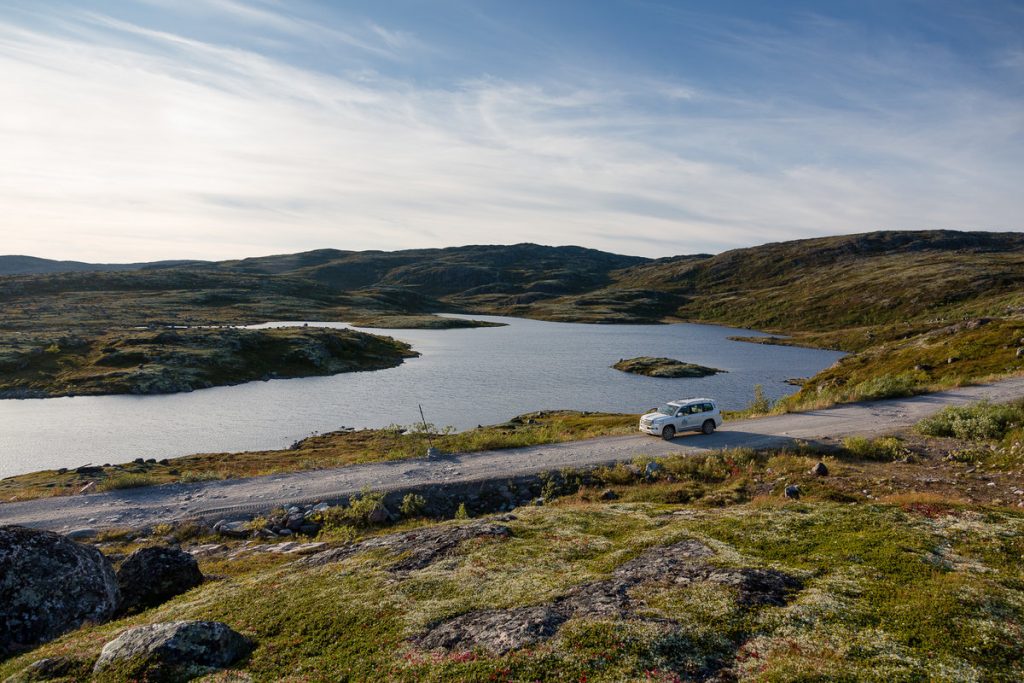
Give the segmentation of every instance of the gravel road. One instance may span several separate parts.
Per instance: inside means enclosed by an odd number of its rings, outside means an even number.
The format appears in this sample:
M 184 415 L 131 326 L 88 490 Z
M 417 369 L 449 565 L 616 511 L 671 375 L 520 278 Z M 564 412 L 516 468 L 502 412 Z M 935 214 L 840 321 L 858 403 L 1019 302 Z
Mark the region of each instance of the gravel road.
M 853 435 L 875 436 L 906 427 L 948 405 L 957 405 L 985 399 L 998 403 L 1024 397 L 1024 377 L 915 397 L 841 406 L 827 409 L 760 419 L 728 422 L 713 435 L 683 434 L 670 443 L 642 434 L 449 456 L 434 460 L 418 459 L 357 465 L 334 469 L 212 482 L 168 485 L 0 504 L 0 524 L 16 524 L 62 531 L 85 527 L 143 526 L 186 518 L 229 518 L 266 511 L 290 503 L 329 501 L 367 489 L 386 491 L 434 483 L 479 481 L 570 467 L 588 466 L 632 459 L 639 455 L 694 454 L 722 448 L 780 446 L 797 439 L 827 442 Z

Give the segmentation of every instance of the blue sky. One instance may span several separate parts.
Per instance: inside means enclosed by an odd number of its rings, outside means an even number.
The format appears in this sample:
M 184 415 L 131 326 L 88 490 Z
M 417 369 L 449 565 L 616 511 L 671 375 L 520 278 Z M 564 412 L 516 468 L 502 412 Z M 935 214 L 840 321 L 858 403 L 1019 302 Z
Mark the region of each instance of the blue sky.
M 0 150 L 0 252 L 103 261 L 173 258 L 226 258 L 318 248 L 391 249 L 489 243 L 575 244 L 650 257 L 716 251 L 780 240 L 880 229 L 957 228 L 1019 230 L 1024 196 L 1024 3 L 995 1 L 719 2 L 572 0 L 409 0 L 326 2 L 259 0 L 149 0 L 20 2 L 0 0 Z

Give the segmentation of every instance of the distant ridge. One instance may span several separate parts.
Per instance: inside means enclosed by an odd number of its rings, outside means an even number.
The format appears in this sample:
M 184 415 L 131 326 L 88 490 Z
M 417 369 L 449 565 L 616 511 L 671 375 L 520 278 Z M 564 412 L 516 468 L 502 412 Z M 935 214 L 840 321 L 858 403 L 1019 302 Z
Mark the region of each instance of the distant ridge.
M 75 261 L 61 261 L 23 255 L 0 255 L 0 275 L 19 275 L 46 274 L 68 272 L 106 272 L 166 268 L 201 265 L 209 262 L 194 260 L 173 260 L 120 264 L 97 264 Z

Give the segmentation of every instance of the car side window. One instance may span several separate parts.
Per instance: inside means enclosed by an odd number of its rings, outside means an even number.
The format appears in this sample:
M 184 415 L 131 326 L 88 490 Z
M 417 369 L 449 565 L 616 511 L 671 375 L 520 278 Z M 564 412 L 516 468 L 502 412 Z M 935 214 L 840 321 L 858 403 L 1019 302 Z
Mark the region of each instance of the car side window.
M 710 412 L 714 410 L 714 408 L 713 404 L 709 403 L 705 403 L 704 405 L 703 403 L 703 408 L 704 412 Z

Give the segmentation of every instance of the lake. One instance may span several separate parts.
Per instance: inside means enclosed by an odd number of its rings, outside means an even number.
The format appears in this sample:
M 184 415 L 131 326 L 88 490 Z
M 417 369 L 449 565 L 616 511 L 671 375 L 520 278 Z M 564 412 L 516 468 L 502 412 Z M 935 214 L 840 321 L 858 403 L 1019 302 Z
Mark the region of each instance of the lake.
M 0 477 L 42 469 L 123 462 L 139 457 L 157 459 L 197 453 L 283 448 L 315 432 L 419 422 L 418 404 L 422 404 L 428 422 L 464 429 L 481 424 L 495 424 L 522 413 L 546 409 L 563 409 L 639 413 L 665 401 L 688 396 L 716 397 L 724 409 L 740 409 L 751 401 L 754 384 L 762 384 L 768 397 L 774 399 L 795 391 L 785 379 L 812 376 L 843 356 L 835 352 L 729 341 L 729 335 L 760 336 L 759 332 L 709 325 L 600 325 L 545 322 L 488 316 L 471 316 L 476 319 L 507 323 L 505 327 L 444 330 L 367 330 L 410 342 L 422 355 L 392 369 L 320 377 L 256 382 L 171 395 L 70 397 L 24 400 L 0 400 Z M 729 371 L 704 378 L 658 379 L 626 374 L 608 367 L 620 359 L 646 355 L 669 357 Z M 342 323 L 314 323 L 326 327 L 349 327 Z M 261 327 L 303 323 L 270 323 Z

